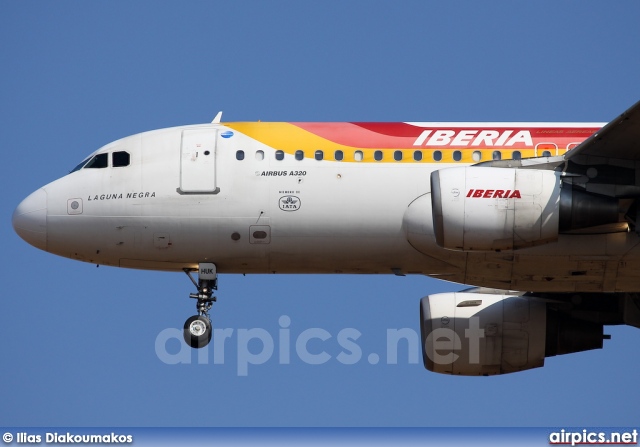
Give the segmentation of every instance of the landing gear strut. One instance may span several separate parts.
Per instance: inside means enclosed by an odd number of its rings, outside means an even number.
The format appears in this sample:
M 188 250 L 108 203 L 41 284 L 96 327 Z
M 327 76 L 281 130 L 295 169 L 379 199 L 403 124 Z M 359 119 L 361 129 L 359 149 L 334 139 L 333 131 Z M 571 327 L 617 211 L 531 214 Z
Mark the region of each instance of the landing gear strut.
M 198 313 L 185 321 L 183 333 L 185 342 L 192 348 L 200 348 L 204 347 L 210 342 L 212 335 L 212 330 L 211 319 L 209 315 L 209 311 L 217 298 L 213 295 L 214 290 L 217 290 L 217 272 L 215 264 L 211 263 L 200 263 L 198 271 L 198 281 L 196 282 L 191 275 L 192 270 L 187 268 L 183 269 L 197 288 L 197 293 L 191 293 L 189 297 L 197 300 L 196 308 Z

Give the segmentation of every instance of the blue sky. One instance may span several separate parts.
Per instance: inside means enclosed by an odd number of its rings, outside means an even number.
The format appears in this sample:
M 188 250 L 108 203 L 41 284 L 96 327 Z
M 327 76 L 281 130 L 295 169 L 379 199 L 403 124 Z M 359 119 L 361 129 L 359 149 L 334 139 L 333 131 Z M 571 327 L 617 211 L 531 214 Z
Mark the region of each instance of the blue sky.
M 2 164 L 0 230 L 4 243 L 2 252 L 0 424 L 8 426 L 610 426 L 637 424 L 640 330 L 626 327 L 606 328 L 613 337 L 602 350 L 548 359 L 544 368 L 518 374 L 485 378 L 448 377 L 427 372 L 401 349 L 398 364 L 387 364 L 385 335 L 388 329 L 407 328 L 418 331 L 418 299 L 433 292 L 460 290 L 463 286 L 421 277 L 367 276 L 222 276 L 213 315 L 215 328 L 234 329 L 222 365 L 192 357 L 190 363 L 166 364 L 156 350 L 156 338 L 181 325 L 193 313 L 192 286 L 185 275 L 99 267 L 53 256 L 25 244 L 11 229 L 11 213 L 20 200 L 37 188 L 65 174 L 89 153 L 108 142 L 134 133 L 164 127 L 210 121 L 220 109 L 224 111 L 223 121 L 609 121 L 640 98 L 640 4 L 635 1 L 599 2 L 594 1 L 480 2 L 471 1 L 177 2 L 13 2 L 0 0 L 0 101 Z M 309 328 L 323 328 L 333 338 L 310 347 L 330 354 L 330 362 L 311 366 L 292 354 L 290 364 L 280 364 L 277 352 L 263 365 L 250 365 L 246 376 L 238 376 L 239 333 L 261 327 L 279 344 L 282 316 L 288 316 L 291 341 Z M 336 336 L 343 329 L 359 330 L 363 358 L 353 366 L 339 363 Z M 169 341 L 166 352 L 176 356 L 180 345 Z M 367 359 L 374 352 L 383 360 L 373 366 Z

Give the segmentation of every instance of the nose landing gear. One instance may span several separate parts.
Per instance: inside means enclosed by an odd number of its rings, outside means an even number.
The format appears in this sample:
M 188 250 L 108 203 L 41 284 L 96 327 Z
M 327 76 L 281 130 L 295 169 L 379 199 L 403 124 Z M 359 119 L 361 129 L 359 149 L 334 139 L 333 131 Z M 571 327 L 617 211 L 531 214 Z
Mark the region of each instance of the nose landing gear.
M 198 314 L 193 316 L 186 320 L 183 330 L 183 336 L 186 343 L 193 348 L 200 348 L 204 347 L 210 342 L 212 335 L 212 326 L 209 311 L 216 299 L 212 292 L 217 289 L 217 272 L 215 264 L 211 263 L 200 263 L 198 271 L 198 281 L 196 282 L 191 275 L 192 269 L 183 269 L 197 289 L 197 293 L 191 293 L 189 297 L 197 300 L 196 307 Z

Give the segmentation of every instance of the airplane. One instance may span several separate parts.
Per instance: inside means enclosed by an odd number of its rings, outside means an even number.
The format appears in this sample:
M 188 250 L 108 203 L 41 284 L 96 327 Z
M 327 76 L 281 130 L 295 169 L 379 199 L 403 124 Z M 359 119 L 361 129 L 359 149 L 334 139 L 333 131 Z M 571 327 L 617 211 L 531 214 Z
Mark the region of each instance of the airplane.
M 211 123 L 160 129 L 123 138 L 96 150 L 66 175 L 36 190 L 17 206 L 11 220 L 19 237 L 41 250 L 88 263 L 127 268 L 186 272 L 195 287 L 196 313 L 183 325 L 185 342 L 194 349 L 208 345 L 212 332 L 209 312 L 217 298 L 218 274 L 299 273 L 424 275 L 473 287 L 459 292 L 432 294 L 420 299 L 421 347 L 425 369 L 443 374 L 484 376 L 517 372 L 543 366 L 546 357 L 603 348 L 604 325 L 640 325 L 640 101 L 609 123 L 522 123 L 222 122 L 220 112 Z

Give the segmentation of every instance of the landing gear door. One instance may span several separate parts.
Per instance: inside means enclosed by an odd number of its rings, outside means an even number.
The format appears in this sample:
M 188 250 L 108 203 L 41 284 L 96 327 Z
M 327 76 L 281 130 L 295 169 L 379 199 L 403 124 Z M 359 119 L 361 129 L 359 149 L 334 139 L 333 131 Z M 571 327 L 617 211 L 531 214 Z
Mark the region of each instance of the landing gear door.
M 182 131 L 180 162 L 180 184 L 177 192 L 188 194 L 214 194 L 218 192 L 216 181 L 216 150 L 217 130 L 213 129 L 192 129 Z

